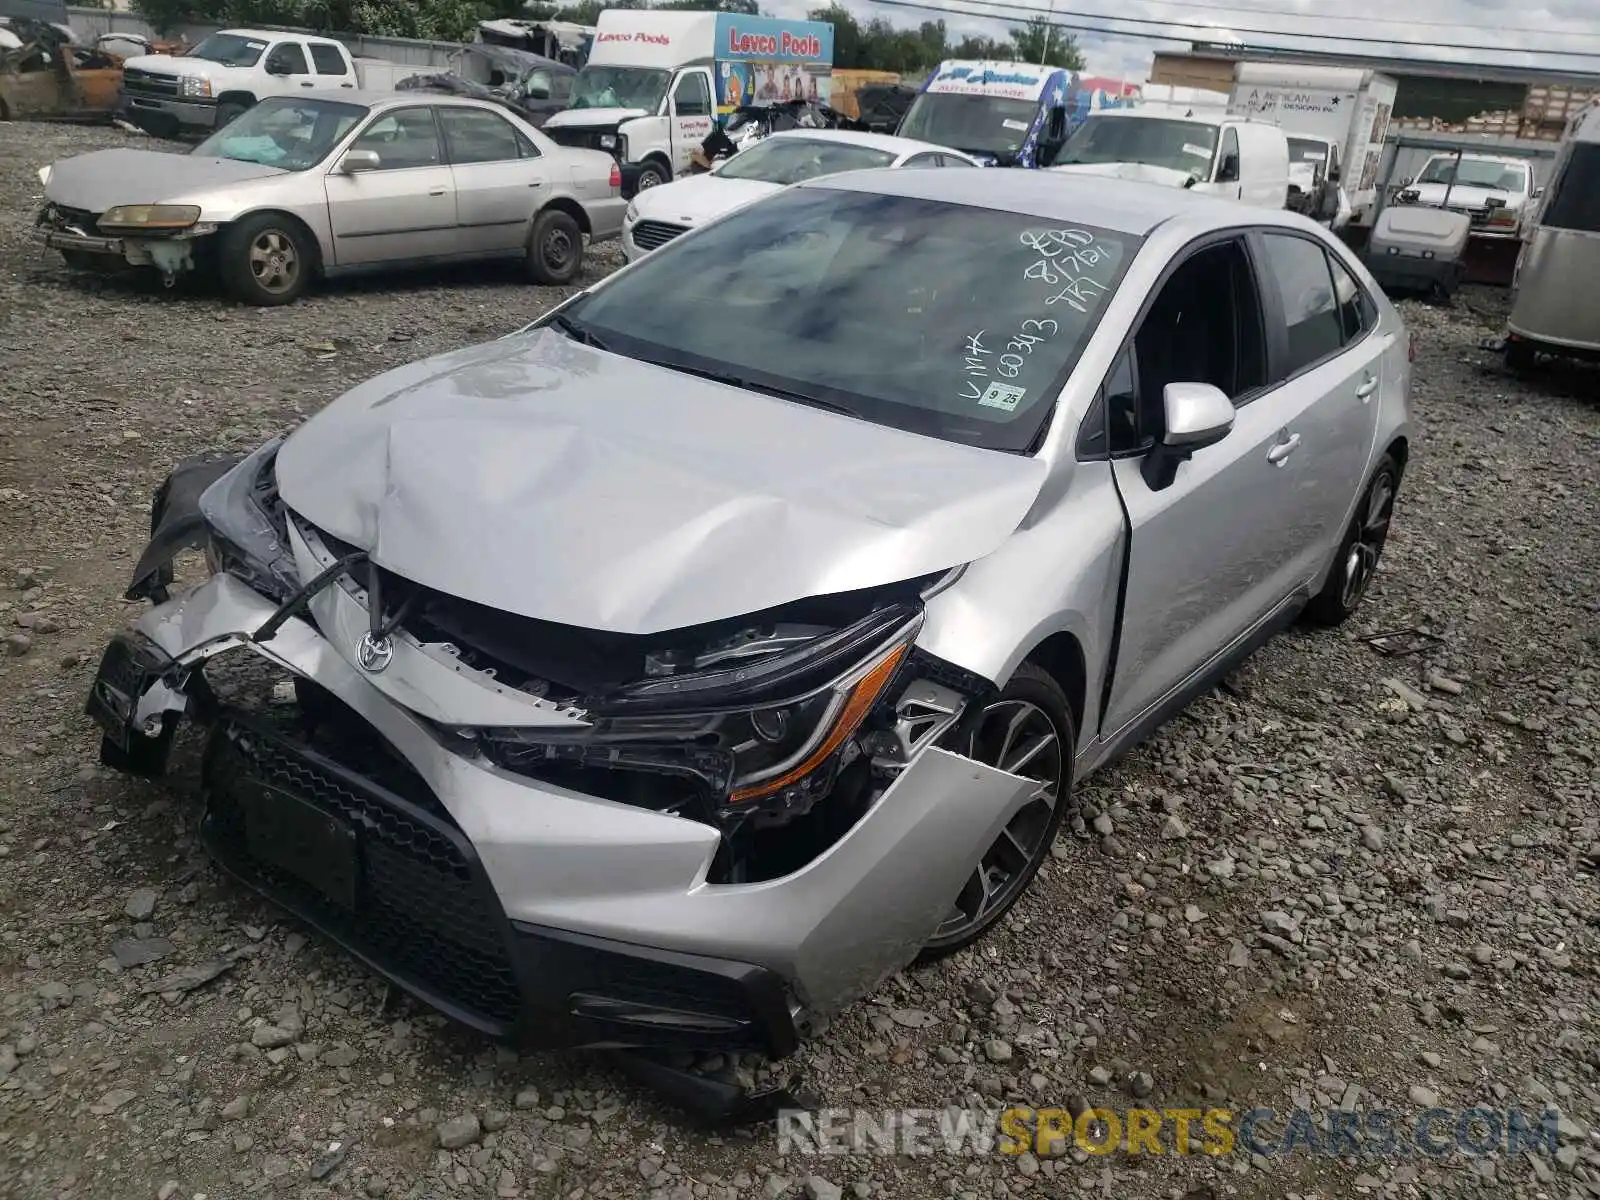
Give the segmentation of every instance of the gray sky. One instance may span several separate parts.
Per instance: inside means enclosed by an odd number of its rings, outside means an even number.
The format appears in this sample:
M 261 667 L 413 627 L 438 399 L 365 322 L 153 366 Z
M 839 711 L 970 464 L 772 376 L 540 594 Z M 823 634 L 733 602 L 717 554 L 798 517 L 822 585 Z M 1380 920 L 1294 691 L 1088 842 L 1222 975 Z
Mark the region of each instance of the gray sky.
M 1155 20 L 1208 23 L 1217 29 L 1216 40 L 1225 40 L 1229 27 L 1375 39 L 1394 38 L 1409 42 L 1484 44 L 1505 47 L 1497 53 L 1309 40 L 1283 39 L 1279 44 L 1306 49 L 1359 51 L 1455 61 L 1534 66 L 1600 74 L 1600 3 L 1595 0 L 1548 0 L 1532 8 L 1507 0 L 1409 0 L 1403 6 L 1384 0 L 1196 0 L 1056 0 L 1061 9 Z M 1181 48 L 1182 42 L 1163 43 L 1078 33 L 1090 74 L 1143 78 L 1155 48 Z M 840 0 L 864 21 L 881 15 L 897 26 L 911 26 L 940 15 L 863 0 Z M 944 18 L 953 39 L 973 32 L 1004 38 L 1008 25 L 978 17 L 954 14 Z M 763 8 L 775 15 L 800 16 L 827 0 L 763 0 Z M 1583 52 L 1584 58 L 1542 56 L 1539 49 Z M 1049 0 L 1020 0 L 1024 6 L 1046 12 Z M 1063 22 L 1092 25 L 1104 22 L 1061 16 Z M 1160 27 L 1122 25 L 1126 29 L 1157 33 Z M 1266 36 L 1245 33 L 1241 40 L 1266 43 Z M 925 0 L 930 5 L 943 5 L 947 0 Z M 962 0 L 948 0 L 957 9 Z

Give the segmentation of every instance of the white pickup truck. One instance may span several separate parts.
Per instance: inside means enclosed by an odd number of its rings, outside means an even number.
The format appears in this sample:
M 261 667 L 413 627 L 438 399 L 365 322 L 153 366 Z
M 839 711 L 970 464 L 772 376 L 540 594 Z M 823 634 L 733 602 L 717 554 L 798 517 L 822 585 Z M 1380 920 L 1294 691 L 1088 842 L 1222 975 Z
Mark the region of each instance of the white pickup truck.
M 123 63 L 124 77 L 116 115 L 157 136 L 172 136 L 186 132 L 207 132 L 222 127 L 263 98 L 295 94 L 303 89 L 359 89 L 369 91 L 392 91 L 399 80 L 418 72 L 418 68 L 376 59 L 354 58 L 338 40 L 306 34 L 231 28 L 210 34 L 183 56 L 152 55 L 129 58 Z

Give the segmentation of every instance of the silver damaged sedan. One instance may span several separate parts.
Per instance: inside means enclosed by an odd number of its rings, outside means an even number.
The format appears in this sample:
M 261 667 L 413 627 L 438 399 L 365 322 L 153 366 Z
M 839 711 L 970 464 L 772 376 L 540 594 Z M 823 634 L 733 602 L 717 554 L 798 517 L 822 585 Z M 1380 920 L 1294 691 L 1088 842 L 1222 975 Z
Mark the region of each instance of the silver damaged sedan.
M 626 209 L 619 169 L 607 153 L 561 147 L 502 106 L 462 97 L 338 90 L 267 99 L 183 155 L 120 147 L 77 156 L 41 169 L 46 201 L 36 220 L 39 239 L 78 270 L 152 268 L 171 285 L 183 272 L 214 272 L 236 300 L 262 306 L 292 303 L 315 279 L 390 268 L 507 258 L 523 260 L 536 284 L 568 284 L 580 271 L 584 243 L 618 236 Z
M 810 1015 L 838 1009 L 902 966 L 964 948 L 1000 921 L 1047 858 L 1077 780 L 1138 741 L 1291 619 L 1336 626 L 1358 608 L 1378 566 L 1411 440 L 1408 333 L 1372 278 L 1340 243 L 1304 218 L 1134 183 L 1015 172 L 1002 195 L 985 172 L 875 170 L 797 185 L 684 235 L 509 336 L 401 368 L 356 387 L 289 435 L 246 456 L 182 462 L 156 495 L 151 538 L 128 594 L 156 603 L 107 649 L 90 699 L 109 765 L 159 776 L 181 716 L 206 726 L 204 836 L 223 865 L 419 997 L 488 1033 L 550 1045 L 790 1052 Z M 172 596 L 175 553 L 204 546 L 210 577 Z

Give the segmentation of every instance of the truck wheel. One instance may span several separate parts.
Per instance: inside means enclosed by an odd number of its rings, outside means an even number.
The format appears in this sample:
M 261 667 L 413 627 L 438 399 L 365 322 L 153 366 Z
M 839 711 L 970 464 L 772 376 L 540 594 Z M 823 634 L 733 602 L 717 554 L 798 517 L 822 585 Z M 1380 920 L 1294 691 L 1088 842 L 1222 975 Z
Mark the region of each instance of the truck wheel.
M 576 220 L 568 213 L 553 208 L 543 211 L 535 220 L 528 244 L 528 272 L 536 284 L 560 286 L 570 284 L 582 267 L 583 243 L 581 230 Z
M 666 169 L 659 162 L 649 161 L 641 166 L 637 179 L 636 188 L 640 191 L 665 184 L 669 181 Z
M 238 301 L 255 306 L 278 306 L 293 303 L 309 284 L 314 258 L 314 250 L 304 232 L 292 221 L 276 214 L 266 213 L 248 217 L 227 227 L 220 235 L 218 265 L 223 284 L 230 295 Z
M 219 130 L 225 127 L 247 111 L 250 106 L 240 101 L 230 100 L 218 104 L 216 112 L 215 129 Z

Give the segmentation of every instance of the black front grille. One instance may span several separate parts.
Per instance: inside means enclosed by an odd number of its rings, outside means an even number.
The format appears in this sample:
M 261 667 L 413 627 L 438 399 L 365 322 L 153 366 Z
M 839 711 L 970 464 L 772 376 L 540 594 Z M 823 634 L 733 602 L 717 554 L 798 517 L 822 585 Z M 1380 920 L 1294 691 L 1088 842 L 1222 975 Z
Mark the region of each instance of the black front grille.
M 518 1024 L 520 993 L 509 951 L 509 925 L 469 842 L 437 804 L 409 800 L 322 755 L 230 713 L 215 728 L 206 756 L 206 838 L 221 861 L 248 882 L 427 1000 L 493 1035 L 504 1036 Z M 299 799 L 354 831 L 356 870 L 354 907 L 348 908 L 252 850 L 246 834 L 245 794 L 263 786 Z
M 546 127 L 542 131 L 558 144 L 572 148 L 600 150 L 611 154 L 617 138 L 616 130 L 579 127 L 558 127 L 553 129 Z M 601 141 L 602 137 L 611 140 L 612 146 L 602 146 Z
M 175 76 L 157 73 L 134 68 L 124 70 L 123 86 L 130 94 L 143 96 L 176 97 L 179 91 L 179 81 Z
M 682 225 L 652 220 L 641 220 L 633 227 L 632 236 L 634 243 L 642 250 L 654 250 L 687 231 L 687 227 Z
M 76 230 L 91 236 L 96 233 L 99 219 L 102 214 L 83 209 L 54 204 L 46 211 L 46 220 L 53 227 L 64 230 Z

